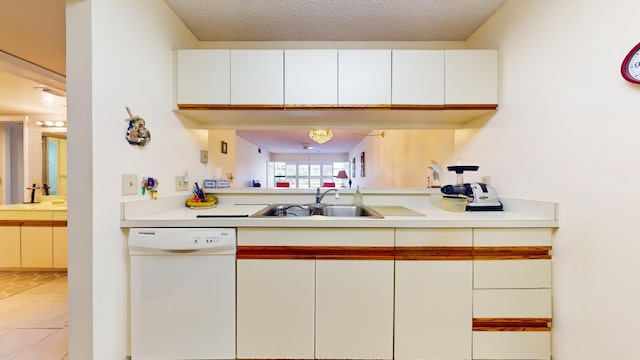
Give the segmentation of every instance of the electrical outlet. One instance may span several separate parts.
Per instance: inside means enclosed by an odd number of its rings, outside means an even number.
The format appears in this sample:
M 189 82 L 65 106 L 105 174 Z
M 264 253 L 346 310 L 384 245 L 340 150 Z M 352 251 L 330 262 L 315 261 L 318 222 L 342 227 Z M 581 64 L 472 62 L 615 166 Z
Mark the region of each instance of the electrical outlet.
M 122 195 L 136 195 L 138 191 L 138 180 L 137 175 L 133 174 L 122 174 Z
M 200 153 L 200 162 L 204 164 L 207 164 L 208 162 L 208 151 L 204 150 L 201 150 Z
M 189 184 L 188 179 L 185 179 L 185 176 L 175 176 L 175 190 L 178 191 L 188 191 L 189 189 Z

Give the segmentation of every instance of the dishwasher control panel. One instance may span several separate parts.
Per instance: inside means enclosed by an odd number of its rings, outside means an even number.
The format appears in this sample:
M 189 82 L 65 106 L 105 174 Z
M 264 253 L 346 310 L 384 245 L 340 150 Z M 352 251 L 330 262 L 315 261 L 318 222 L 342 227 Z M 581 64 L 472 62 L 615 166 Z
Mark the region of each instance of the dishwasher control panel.
M 207 250 L 207 252 L 223 253 L 236 252 L 236 233 L 235 229 L 209 228 L 131 228 L 129 235 L 129 245 L 130 249 L 150 249 L 170 251 L 184 251 Z

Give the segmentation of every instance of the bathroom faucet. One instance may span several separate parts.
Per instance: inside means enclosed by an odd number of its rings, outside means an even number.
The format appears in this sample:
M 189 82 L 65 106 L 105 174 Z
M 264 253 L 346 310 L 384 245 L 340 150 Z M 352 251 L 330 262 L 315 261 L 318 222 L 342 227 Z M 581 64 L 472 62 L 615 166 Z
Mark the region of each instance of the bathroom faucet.
M 326 190 L 325 192 L 321 194 L 320 190 L 319 186 L 316 191 L 316 193 L 315 204 L 318 205 L 320 204 L 322 200 L 328 192 L 335 191 L 335 198 L 339 200 L 339 196 L 338 189 L 334 189 L 336 188 Z

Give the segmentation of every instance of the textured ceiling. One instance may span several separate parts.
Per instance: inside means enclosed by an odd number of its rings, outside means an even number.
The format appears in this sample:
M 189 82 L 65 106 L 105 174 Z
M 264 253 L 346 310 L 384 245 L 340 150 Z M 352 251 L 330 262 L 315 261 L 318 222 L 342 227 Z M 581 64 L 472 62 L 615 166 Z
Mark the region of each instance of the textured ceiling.
M 165 0 L 200 41 L 464 41 L 499 8 L 504 4 L 506 0 L 276 0 Z

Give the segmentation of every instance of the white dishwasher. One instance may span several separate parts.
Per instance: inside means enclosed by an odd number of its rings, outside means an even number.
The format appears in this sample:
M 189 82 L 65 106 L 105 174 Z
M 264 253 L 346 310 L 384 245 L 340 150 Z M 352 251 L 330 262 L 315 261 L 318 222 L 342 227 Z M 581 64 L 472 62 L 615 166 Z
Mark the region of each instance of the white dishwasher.
M 129 233 L 130 279 L 131 355 L 133 360 L 220 359 L 235 359 L 236 310 L 236 229 L 206 228 L 131 228 Z

